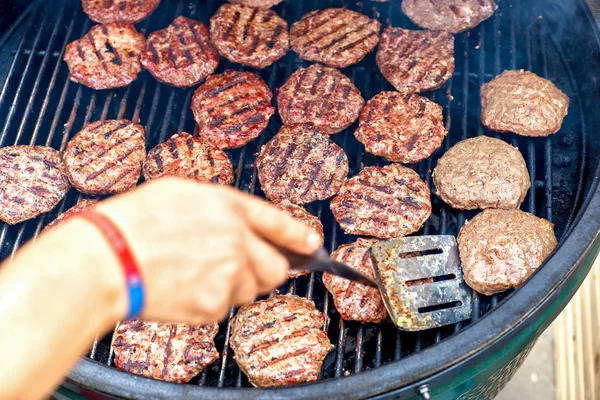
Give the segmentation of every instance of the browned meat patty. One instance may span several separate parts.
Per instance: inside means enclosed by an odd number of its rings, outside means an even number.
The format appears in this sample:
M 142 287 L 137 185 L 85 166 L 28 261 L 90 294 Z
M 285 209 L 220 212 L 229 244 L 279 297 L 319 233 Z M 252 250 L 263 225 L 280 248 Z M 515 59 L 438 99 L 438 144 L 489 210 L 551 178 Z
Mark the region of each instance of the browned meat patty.
M 458 238 L 459 251 L 465 280 L 470 287 L 482 294 L 488 295 L 519 287 L 545 260 L 557 245 L 553 224 L 548 221 L 525 212 L 517 210 L 486 209 L 464 225 L 460 231 Z
M 443 30 L 453 33 L 458 33 L 473 28 L 492 16 L 498 7 L 493 0 L 404 0 L 402 3 L 402 11 L 416 24 L 424 28 L 429 29 Z
M 108 194 L 115 194 L 127 191 L 135 187 L 140 176 L 142 164 L 146 156 L 144 127 L 126 120 L 109 120 L 107 121 L 98 121 L 88 124 L 68 142 L 64 155 L 64 160 L 69 180 L 74 187 L 81 192 L 93 195 Z
M 333 196 L 337 193 L 346 179 L 349 169 L 347 157 L 342 148 L 332 142 L 330 138 L 322 134 L 310 123 L 300 125 L 284 125 L 275 137 L 264 146 L 256 160 L 259 180 L 263 190 L 267 197 L 272 200 L 287 199 L 296 204 L 305 204 L 317 200 L 324 200 Z
M 279 113 L 284 124 L 312 123 L 322 132 L 328 134 L 335 134 L 345 129 L 353 123 L 358 117 L 361 109 L 364 105 L 364 100 L 360 92 L 354 85 L 351 80 L 338 70 L 320 65 L 312 65 L 307 68 L 301 68 L 292 74 L 284 85 L 279 89 L 277 99 Z
M 506 71 L 481 87 L 481 115 L 482 123 L 491 130 L 501 132 L 512 132 L 525 136 L 547 136 L 560 130 L 564 117 L 568 114 L 569 98 L 550 81 L 527 71 L 521 70 L 517 71 Z
M 510 209 L 519 208 L 525 197 L 530 186 L 530 179 L 526 164 L 519 150 L 501 140 L 485 136 L 480 136 L 459 142 L 445 153 L 438 163 L 432 174 L 437 194 L 444 201 L 454 208 L 463 209 L 495 208 Z
M 174 135 L 165 142 L 150 150 L 143 165 L 143 172 L 146 180 L 156 179 L 165 176 L 169 176 L 195 180 L 205 183 L 214 183 L 224 185 L 229 185 L 233 184 L 234 174 L 233 167 L 226 153 L 210 146 L 197 137 L 192 137 L 189 133 L 184 133 Z
M 441 31 L 419 31 L 388 27 L 383 32 L 376 57 L 376 62 L 383 76 L 399 91 L 405 93 L 421 92 L 440 88 L 452 76 L 455 67 L 454 56 L 454 38 L 452 34 Z
M 276 207 L 298 220 L 315 231 L 321 239 L 320 247 L 322 247 L 324 242 L 324 237 L 323 226 L 319 218 L 313 215 L 303 207 L 292 203 L 286 199 L 284 200 L 273 203 Z M 289 270 L 287 274 L 288 278 L 296 278 L 310 273 L 310 271 L 302 270 Z
M 231 3 L 236 4 L 242 4 L 247 6 L 263 8 L 269 8 L 274 6 L 282 2 L 284 0 L 227 0 Z
M 114 350 L 116 367 L 127 372 L 143 376 L 170 382 L 186 383 L 220 357 L 214 343 L 214 338 L 218 331 L 218 324 L 210 324 L 196 327 L 183 324 L 173 324 L 150 322 L 139 320 L 129 320 L 121 323 L 115 331 L 112 345 Z
M 12 225 L 35 217 L 51 210 L 62 200 L 70 188 L 69 182 L 66 175 L 60 152 L 52 148 L 40 146 L 22 146 L 6 146 L 0 149 L 0 220 Z
M 266 127 L 275 110 L 271 105 L 272 94 L 265 82 L 253 73 L 228 70 L 221 74 L 211 76 L 195 92 L 191 106 L 196 121 L 199 126 L 199 134 L 201 138 L 219 149 L 238 148 L 258 137 Z
M 293 295 L 277 295 L 268 299 L 245 305 L 241 308 L 231 322 L 232 331 L 230 345 L 234 352 L 236 360 L 240 368 L 247 376 L 251 384 L 258 387 L 281 386 L 316 381 L 324 359 L 333 347 L 324 328 L 325 316 L 317 309 L 312 301 Z
M 98 204 L 98 200 L 92 199 L 83 199 L 69 209 L 57 216 L 57 218 L 51 222 L 42 230 L 42 234 L 49 231 L 54 229 L 62 225 L 75 215 L 92 208 Z
M 141 55 L 141 62 L 144 67 L 149 70 L 157 80 L 179 87 L 189 87 L 197 85 L 202 80 L 214 72 L 219 62 L 219 54 L 210 41 L 209 29 L 200 22 L 184 17 L 179 15 L 167 28 L 151 33 L 148 38 L 145 49 Z
M 88 33 L 81 38 L 68 44 L 65 50 L 64 58 L 70 71 L 70 79 L 74 81 L 97 90 L 114 88 L 126 86 L 136 79 L 142 68 L 140 57 L 145 45 L 145 37 L 135 29 L 133 25 L 122 23 L 113 23 L 105 25 L 94 25 Z
M 371 287 L 327 273 L 323 273 L 323 283 L 332 295 L 336 308 L 344 320 L 351 320 L 366 323 L 382 323 L 389 317 L 378 288 Z M 369 250 L 379 240 L 358 238 L 354 243 L 341 245 L 331 254 L 331 258 L 347 265 L 372 278 L 375 277 L 370 257 Z
M 342 8 L 331 8 L 313 11 L 305 15 L 297 22 L 292 25 L 290 32 L 290 39 L 292 48 L 302 59 L 319 62 L 332 67 L 344 68 L 359 62 L 376 46 L 379 40 L 379 33 L 381 24 L 377 21 L 357 12 Z
M 397 238 L 418 231 L 431 214 L 430 191 L 426 183 L 422 181 L 417 173 L 398 164 L 393 164 L 383 167 L 374 166 L 366 167 L 358 174 L 347 180 L 337 195 L 331 202 L 331 209 L 335 218 L 345 232 L 349 234 L 371 236 L 379 238 Z
M 354 135 L 365 146 L 365 150 L 373 154 L 384 157 L 389 161 L 405 163 L 414 163 L 427 158 L 441 145 L 447 133 L 443 123 L 442 107 L 424 97 L 413 94 L 403 94 L 396 92 L 381 92 L 368 101 L 360 113 L 359 126 Z
M 261 69 L 267 67 L 284 56 L 289 49 L 288 23 L 280 17 L 272 10 L 247 6 L 239 4 L 223 4 L 210 21 L 210 29 L 211 39 L 221 55 L 231 61 Z
M 148 17 L 156 8 L 159 4 L 161 0 L 82 0 L 83 11 L 94 21 L 101 23 L 111 23 L 115 22 L 136 23 Z

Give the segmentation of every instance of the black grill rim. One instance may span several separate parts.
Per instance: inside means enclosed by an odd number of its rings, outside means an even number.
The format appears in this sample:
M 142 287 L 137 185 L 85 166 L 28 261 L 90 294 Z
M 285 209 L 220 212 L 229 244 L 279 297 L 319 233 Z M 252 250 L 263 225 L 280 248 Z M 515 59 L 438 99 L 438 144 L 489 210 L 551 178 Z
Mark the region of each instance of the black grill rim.
M 461 334 L 453 336 L 416 354 L 404 357 L 398 362 L 392 362 L 376 369 L 345 377 L 290 387 L 258 390 L 246 388 L 217 388 L 172 384 L 132 375 L 89 359 L 85 358 L 70 372 L 69 381 L 99 392 L 134 398 L 183 398 L 200 399 L 220 397 L 235 398 L 325 398 L 357 398 L 386 392 L 407 385 L 415 386 L 416 382 L 454 366 L 459 366 L 505 344 L 508 339 L 523 333 L 526 327 L 532 328 L 536 316 L 558 299 L 565 305 L 569 298 L 560 297 L 568 285 L 579 286 L 591 265 L 585 265 L 586 259 L 598 252 L 600 237 L 600 165 L 595 172 L 593 181 L 588 185 L 588 193 L 565 240 L 549 259 L 542 270 L 534 275 L 528 283 L 528 290 L 519 290 L 510 295 L 492 312 L 488 313 L 462 330 Z M 600 44 L 600 35 L 593 17 L 584 0 L 577 0 L 578 7 L 584 10 L 596 37 L 596 42 Z M 34 1 L 0 40 L 0 46 L 10 34 L 40 2 Z M 538 329 L 544 329 L 550 322 L 536 324 Z

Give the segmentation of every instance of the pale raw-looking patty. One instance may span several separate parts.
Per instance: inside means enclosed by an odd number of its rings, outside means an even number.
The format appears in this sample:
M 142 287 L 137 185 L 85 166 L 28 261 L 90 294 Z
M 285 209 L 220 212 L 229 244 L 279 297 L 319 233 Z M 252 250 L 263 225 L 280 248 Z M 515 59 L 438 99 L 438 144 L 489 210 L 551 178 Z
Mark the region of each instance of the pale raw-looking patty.
M 472 28 L 478 25 L 483 21 L 491 17 L 498 7 L 493 0 L 404 0 L 402 3 L 402 11 L 416 24 L 427 29 L 431 29 L 444 30 L 453 33 L 458 33 Z
M 520 70 L 518 71 L 506 71 L 481 87 L 481 118 L 484 125 L 493 131 L 510 132 L 526 136 L 547 136 L 560 130 L 564 117 L 568 114 L 569 98 L 550 81 L 527 71 Z
M 432 175 L 438 196 L 454 208 L 461 209 L 497 208 L 508 209 L 515 209 L 520 207 L 531 185 L 526 163 L 518 149 L 501 140 L 485 136 L 480 136 L 459 142 L 447 151 L 439 161 Z
M 426 183 L 422 181 L 417 173 L 398 164 L 393 164 L 383 167 L 374 166 L 366 167 L 358 174 L 347 180 L 337 195 L 331 202 L 331 209 L 335 218 L 345 232 L 349 234 L 369 236 L 380 238 L 398 238 L 418 231 L 431 214 L 430 191 Z
M 464 225 L 461 230 L 458 237 L 458 243 L 464 278 L 468 285 L 481 294 L 488 295 L 519 287 L 545 260 L 557 245 L 553 224 L 546 220 L 519 210 L 486 209 Z
M 241 4 L 253 7 L 265 8 L 269 8 L 274 6 L 284 1 L 285 0 L 227 0 L 231 3 L 236 4 Z

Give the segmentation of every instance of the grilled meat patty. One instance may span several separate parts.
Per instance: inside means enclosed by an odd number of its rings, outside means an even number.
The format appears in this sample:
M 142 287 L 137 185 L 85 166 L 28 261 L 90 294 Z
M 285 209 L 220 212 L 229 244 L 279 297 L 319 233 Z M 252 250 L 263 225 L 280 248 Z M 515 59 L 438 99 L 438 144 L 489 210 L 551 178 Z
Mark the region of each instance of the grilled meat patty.
M 525 197 L 531 185 L 526 163 L 518 149 L 501 140 L 485 136 L 481 136 L 467 139 L 456 144 L 441 157 L 432 175 L 437 194 L 444 201 L 454 208 L 461 209 L 496 208 L 509 209 L 519 208 Z
M 219 62 L 219 54 L 210 41 L 209 30 L 205 24 L 179 15 L 167 28 L 149 34 L 145 49 L 141 54 L 141 62 L 144 67 L 149 70 L 157 80 L 179 87 L 189 87 L 197 85 L 202 80 L 214 72 Z
M 116 367 L 127 372 L 143 376 L 170 382 L 186 383 L 220 357 L 214 343 L 214 338 L 218 331 L 218 324 L 210 324 L 196 327 L 183 324 L 175 324 L 151 322 L 136 319 L 122 322 L 115 331 L 112 345 L 114 350 Z
M 416 24 L 426 29 L 444 30 L 453 33 L 458 33 L 472 28 L 476 26 L 493 15 L 497 8 L 494 0 L 404 0 L 402 3 L 402 11 Z
M 231 3 L 236 4 L 242 4 L 247 6 L 263 8 L 269 8 L 274 6 L 282 2 L 284 0 L 227 0 Z
M 165 176 L 171 176 L 195 180 L 205 183 L 214 183 L 224 185 L 229 185 L 233 184 L 234 172 L 233 167 L 226 153 L 221 150 L 212 147 L 202 142 L 202 140 L 187 133 L 183 133 L 174 135 L 165 142 L 150 150 L 143 165 L 143 172 L 146 180 L 156 179 Z
M 82 0 L 83 11 L 94 21 L 100 23 L 106 23 L 121 22 L 133 24 L 138 22 L 148 17 L 156 8 L 159 4 L 161 0 Z
M 569 98 L 550 81 L 540 77 L 528 71 L 519 70 L 517 71 L 506 71 L 481 87 L 481 115 L 482 123 L 491 130 L 501 132 L 512 132 L 525 136 L 547 136 L 560 130 L 564 117 L 568 114 Z
M 359 90 L 355 87 L 351 80 L 338 70 L 320 65 L 312 65 L 306 68 L 300 68 L 292 74 L 283 86 L 279 89 L 277 97 L 278 110 L 284 124 L 312 123 L 322 132 L 328 134 L 335 134 L 345 129 L 353 123 L 358 117 L 361 109 L 364 105 L 364 101 Z
M 94 199 L 83 199 L 69 209 L 60 214 L 42 230 L 42 234 L 49 231 L 54 229 L 68 221 L 72 217 L 77 214 L 94 207 L 98 204 L 98 200 Z
M 454 58 L 454 38 L 452 34 L 441 31 L 419 31 L 388 27 L 383 32 L 376 56 L 376 62 L 383 76 L 399 91 L 405 93 L 421 92 L 440 88 L 452 76 L 455 67 Z
M 546 220 L 519 210 L 486 209 L 464 225 L 460 231 L 458 238 L 459 251 L 465 280 L 470 287 L 482 294 L 488 295 L 519 287 L 545 260 L 557 245 L 553 224 Z
M 140 176 L 142 164 L 146 156 L 144 128 L 127 120 L 117 120 L 97 121 L 87 125 L 68 142 L 64 155 L 64 160 L 69 180 L 74 187 L 81 192 L 93 195 L 108 194 L 115 194 L 127 191 L 135 187 Z
M 436 149 L 440 147 L 447 133 L 443 123 L 442 107 L 426 98 L 413 94 L 403 94 L 396 92 L 381 92 L 368 101 L 360 113 L 359 126 L 354 135 L 365 146 L 365 150 L 373 154 L 384 157 L 388 160 L 393 162 L 412 163 L 420 161 L 430 156 Z
M 196 121 L 199 126 L 199 134 L 201 138 L 219 149 L 238 148 L 258 137 L 266 127 L 269 119 L 274 114 L 274 109 L 271 105 L 272 94 L 265 82 L 253 73 L 227 70 L 222 74 L 210 76 L 203 85 L 198 88 L 194 94 L 191 107 Z
M 299 21 L 293 24 L 290 31 L 290 39 L 292 48 L 302 59 L 319 62 L 332 67 L 344 68 L 359 62 L 376 46 L 379 40 L 380 22 L 357 12 L 342 8 L 330 8 L 310 12 L 302 17 Z
M 277 134 L 262 149 L 256 160 L 259 180 L 263 191 L 269 199 L 276 200 L 287 199 L 296 204 L 305 204 L 317 200 L 324 200 L 336 194 L 346 179 L 349 169 L 347 157 L 342 148 L 332 142 L 328 136 L 322 134 L 310 123 L 300 125 L 284 125 Z
M 66 175 L 60 152 L 49 147 L 20 145 L 0 148 L 0 220 L 12 225 L 36 217 L 53 209 L 64 197 L 70 188 L 69 182 Z
M 349 234 L 371 236 L 379 238 L 398 238 L 418 231 L 431 213 L 430 191 L 426 183 L 422 181 L 416 172 L 398 164 L 393 164 L 383 167 L 374 166 L 366 167 L 359 173 L 346 181 L 336 197 L 331 202 L 331 209 L 335 218 L 345 232 Z
M 140 55 L 145 45 L 145 38 L 141 33 L 137 32 L 134 26 L 124 23 L 109 23 L 111 24 L 93 26 L 88 33 L 81 38 L 68 44 L 65 50 L 64 57 L 70 71 L 70 79 L 74 81 L 97 90 L 114 88 L 126 86 L 136 79 L 142 68 L 140 61 Z
M 244 305 L 232 320 L 230 345 L 234 352 L 236 361 L 240 368 L 247 376 L 251 384 L 258 387 L 280 386 L 315 381 L 318 377 L 324 359 L 333 347 L 326 333 L 323 329 L 326 317 L 317 309 L 312 301 L 293 295 L 277 295 L 268 299 Z
M 314 216 L 303 207 L 292 203 L 289 200 L 285 199 L 273 203 L 276 207 L 283 211 L 287 214 L 298 220 L 315 231 L 319 236 L 321 240 L 320 247 L 323 247 L 324 239 L 323 225 L 322 224 L 318 217 Z M 302 270 L 289 270 L 287 274 L 288 278 L 296 278 L 310 273 L 310 271 Z
M 328 273 L 323 273 L 323 283 L 332 295 L 336 308 L 344 320 L 351 320 L 366 323 L 382 323 L 389 317 L 378 288 L 369 287 Z M 369 250 L 379 240 L 359 238 L 354 243 L 341 245 L 331 254 L 331 258 L 347 265 L 372 278 L 375 277 L 370 257 Z
M 284 56 L 289 49 L 288 24 L 272 10 L 247 6 L 239 4 L 223 4 L 210 21 L 210 29 L 211 39 L 221 55 L 231 61 L 261 69 L 267 67 Z

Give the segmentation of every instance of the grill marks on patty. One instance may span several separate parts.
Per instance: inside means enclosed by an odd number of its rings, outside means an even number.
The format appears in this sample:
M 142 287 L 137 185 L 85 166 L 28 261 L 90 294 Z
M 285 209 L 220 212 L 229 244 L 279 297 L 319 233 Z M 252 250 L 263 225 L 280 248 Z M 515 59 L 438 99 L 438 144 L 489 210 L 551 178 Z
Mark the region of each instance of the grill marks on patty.
M 62 161 L 60 152 L 52 148 L 40 146 L 8 146 L 0 149 L 0 220 L 12 225 L 35 217 L 51 210 L 62 200 L 70 188 Z
M 114 334 L 113 348 L 115 353 L 115 364 L 117 368 L 135 374 L 171 382 L 183 383 L 187 382 L 200 373 L 207 366 L 213 363 L 219 356 L 214 344 L 214 338 L 218 331 L 218 324 L 210 324 L 196 327 L 183 324 L 173 324 L 150 322 L 139 320 L 129 320 L 120 324 Z
M 214 72 L 217 67 L 219 60 L 218 52 L 211 43 L 208 28 L 200 22 L 181 16 L 175 19 L 167 28 L 150 34 L 146 43 L 146 48 L 141 57 L 141 62 L 159 81 L 171 84 L 178 87 L 188 87 L 196 85 L 203 79 Z
M 454 71 L 454 38 L 450 33 L 439 31 L 417 31 L 388 27 L 383 32 L 377 53 L 376 60 L 378 66 L 383 75 L 398 91 L 408 93 L 432 90 L 439 88 L 451 77 Z
M 150 15 L 156 8 L 159 4 L 161 0 L 82 0 L 83 11 L 94 21 L 101 23 L 123 22 L 132 24 L 141 21 Z
M 376 46 L 379 40 L 380 23 L 376 20 L 354 11 L 340 8 L 330 8 L 322 10 L 317 10 L 304 15 L 301 20 L 293 24 L 290 31 L 291 45 L 293 50 L 303 59 L 320 62 L 329 66 L 343 68 L 357 63 Z
M 97 121 L 86 126 L 70 140 L 64 154 L 64 159 L 69 179 L 75 188 L 85 193 L 94 195 L 103 194 L 116 194 L 132 189 L 136 184 L 140 176 L 142 163 L 146 154 L 144 128 L 127 120 L 111 120 L 109 121 Z
M 321 132 L 328 134 L 337 133 L 351 125 L 358 117 L 360 110 L 364 106 L 364 101 L 359 90 L 353 84 L 351 80 L 338 70 L 320 65 L 312 65 L 307 68 L 301 68 L 294 72 L 279 90 L 277 98 L 279 112 L 284 124 L 311 123 L 318 127 Z
M 146 43 L 144 36 L 135 30 L 134 26 L 124 23 L 112 23 L 105 25 L 94 25 L 88 33 L 81 38 L 72 42 L 67 45 L 64 56 L 70 71 L 70 79 L 74 81 L 97 90 L 121 87 L 129 85 L 135 79 L 141 70 L 140 55 Z
M 447 133 L 443 123 L 442 107 L 424 97 L 413 94 L 403 94 L 396 92 L 381 92 L 368 101 L 360 113 L 359 126 L 354 135 L 365 147 L 366 151 L 385 158 L 392 162 L 413 163 L 429 157 L 436 149 L 440 147 Z
M 494 0 L 406 0 L 402 2 L 402 11 L 416 24 L 427 29 L 433 29 L 447 31 L 451 33 L 458 33 L 467 30 L 476 26 L 493 15 L 497 7 Z
M 345 152 L 326 136 L 321 134 L 312 124 L 286 125 L 282 127 L 278 134 L 263 147 L 256 161 L 258 169 L 258 175 L 263 191 L 270 200 L 287 199 L 296 204 L 305 204 L 317 200 L 324 200 L 336 194 L 346 179 L 348 172 L 348 161 Z
M 279 17 L 274 11 L 237 4 L 223 4 L 210 21 L 210 27 L 211 39 L 221 55 L 231 61 L 257 68 L 264 68 L 283 57 L 289 49 L 288 26 L 285 20 Z
M 232 185 L 234 176 L 233 167 L 227 155 L 223 151 L 214 148 L 204 143 L 197 137 L 192 137 L 189 133 L 175 134 L 164 143 L 158 145 L 149 151 L 143 166 L 145 180 L 155 179 L 165 176 L 172 176 L 195 180 L 205 183 L 214 183 L 222 185 Z
M 350 234 L 370 236 L 380 238 L 395 238 L 404 236 L 419 230 L 431 213 L 430 191 L 426 183 L 421 180 L 417 173 L 398 164 L 392 164 L 384 167 L 366 167 L 358 174 L 347 181 L 336 196 L 331 202 L 331 209 L 335 218 L 346 233 Z
M 327 289 L 331 292 L 336 308 L 344 320 L 352 320 L 364 323 L 382 323 L 387 319 L 388 314 L 378 289 L 370 287 L 356 282 L 350 281 L 328 273 L 323 273 L 323 282 Z M 339 246 L 331 255 L 332 259 L 345 264 L 374 279 L 374 273 L 369 254 L 369 249 L 380 240 L 374 239 L 367 239 L 359 238 L 356 242 Z
M 252 73 L 227 70 L 223 74 L 210 76 L 205 83 L 197 89 L 193 97 L 192 108 L 196 122 L 199 126 L 199 135 L 209 143 L 218 148 L 223 149 L 240 147 L 259 136 L 266 127 L 269 119 L 274 114 L 274 109 L 271 105 L 272 93 L 264 82 L 259 77 Z
M 316 381 L 324 358 L 333 347 L 323 329 L 325 317 L 315 306 L 312 301 L 293 295 L 276 295 L 266 300 L 244 305 L 232 320 L 231 346 L 238 364 L 254 386 L 263 387 L 279 386 Z

